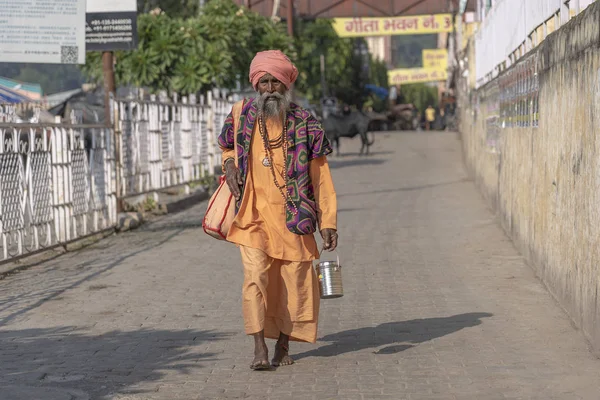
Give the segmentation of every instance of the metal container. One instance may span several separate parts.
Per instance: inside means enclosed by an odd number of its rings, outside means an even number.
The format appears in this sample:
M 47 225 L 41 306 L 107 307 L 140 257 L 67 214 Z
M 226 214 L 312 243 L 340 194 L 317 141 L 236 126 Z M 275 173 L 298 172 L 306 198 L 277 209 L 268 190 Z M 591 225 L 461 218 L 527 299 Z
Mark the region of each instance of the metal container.
M 336 261 L 320 261 L 316 267 L 316 271 L 319 281 L 320 297 L 324 299 L 338 298 L 343 296 L 343 286 L 342 281 L 341 266 L 338 253 L 336 251 Z

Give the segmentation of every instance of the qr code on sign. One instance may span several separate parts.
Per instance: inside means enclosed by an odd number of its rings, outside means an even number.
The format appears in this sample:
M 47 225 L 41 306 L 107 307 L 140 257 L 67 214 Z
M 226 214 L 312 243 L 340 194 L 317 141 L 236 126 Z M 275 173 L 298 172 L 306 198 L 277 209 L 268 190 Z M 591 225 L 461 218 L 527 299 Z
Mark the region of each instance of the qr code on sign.
M 79 49 L 78 46 L 61 46 L 61 63 L 66 64 L 77 64 L 78 62 Z

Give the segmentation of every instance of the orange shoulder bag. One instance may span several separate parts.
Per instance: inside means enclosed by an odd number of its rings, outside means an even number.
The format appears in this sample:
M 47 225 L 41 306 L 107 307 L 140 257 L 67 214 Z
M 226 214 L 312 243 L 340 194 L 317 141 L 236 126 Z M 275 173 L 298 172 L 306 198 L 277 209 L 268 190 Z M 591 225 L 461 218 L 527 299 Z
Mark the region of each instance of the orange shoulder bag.
M 225 175 L 221 175 L 219 187 L 211 197 L 209 201 L 206 213 L 203 220 L 203 228 L 206 233 L 216 239 L 221 240 L 226 240 L 227 235 L 235 217 L 235 199 L 230 190 L 225 178 Z M 232 112 L 233 116 L 234 144 L 235 155 L 234 159 L 236 167 L 238 166 L 237 147 L 237 134 L 239 121 L 242 109 L 245 101 L 238 105 L 234 105 Z

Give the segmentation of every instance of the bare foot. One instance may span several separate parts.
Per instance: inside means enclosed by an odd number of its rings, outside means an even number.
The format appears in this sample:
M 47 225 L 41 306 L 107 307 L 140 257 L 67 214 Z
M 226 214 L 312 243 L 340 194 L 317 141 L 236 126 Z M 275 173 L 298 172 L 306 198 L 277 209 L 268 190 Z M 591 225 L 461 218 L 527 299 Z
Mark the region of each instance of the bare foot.
M 255 350 L 254 352 L 255 356 L 250 366 L 251 370 L 267 370 L 271 368 L 271 365 L 268 360 L 268 349 L 264 341 L 264 337 L 263 332 L 255 335 Z
M 261 349 L 255 349 L 255 356 L 250 366 L 251 369 L 256 370 L 266 370 L 271 368 L 271 365 L 268 360 L 268 350 L 266 345 Z
M 285 366 L 294 364 L 294 360 L 289 356 L 289 336 L 281 334 L 279 339 L 276 344 L 274 357 L 271 363 L 273 367 Z

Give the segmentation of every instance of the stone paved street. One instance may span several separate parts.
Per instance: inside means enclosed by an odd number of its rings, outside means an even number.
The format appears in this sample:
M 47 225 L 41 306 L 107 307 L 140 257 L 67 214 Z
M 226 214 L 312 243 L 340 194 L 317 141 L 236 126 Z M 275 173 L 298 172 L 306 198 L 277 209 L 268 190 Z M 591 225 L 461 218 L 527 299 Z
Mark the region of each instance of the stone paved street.
M 459 139 L 455 133 L 392 133 L 378 134 L 371 157 L 357 157 L 358 139 L 341 141 L 344 157 L 331 159 L 339 202 L 339 221 L 345 297 L 322 302 L 318 344 L 291 344 L 297 364 L 271 372 L 250 372 L 252 343 L 242 332 L 240 289 L 242 281 L 240 257 L 235 247 L 209 238 L 200 228 L 205 204 L 162 218 L 134 232 L 114 236 L 81 251 L 68 254 L 0 281 L 0 400 L 62 399 L 181 400 L 204 399 L 345 399 L 476 400 L 517 399 L 596 400 L 600 398 L 600 361 L 594 357 L 583 337 L 544 288 L 504 234 L 463 168 Z

